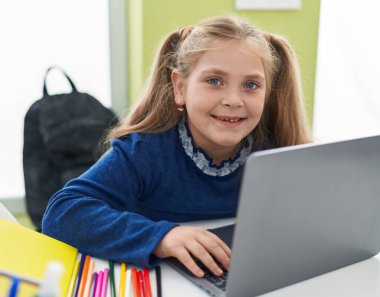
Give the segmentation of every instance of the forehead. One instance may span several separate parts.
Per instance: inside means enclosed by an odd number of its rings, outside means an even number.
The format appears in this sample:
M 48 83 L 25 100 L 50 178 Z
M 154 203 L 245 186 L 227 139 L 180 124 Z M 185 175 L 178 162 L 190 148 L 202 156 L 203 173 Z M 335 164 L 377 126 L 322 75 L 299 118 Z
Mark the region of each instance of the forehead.
M 232 72 L 241 72 L 245 75 L 249 74 L 258 73 L 264 75 L 264 70 L 262 58 L 257 47 L 246 41 L 228 40 L 214 40 L 209 46 L 198 58 L 196 62 L 193 66 L 192 72 L 203 71 L 207 70 L 209 68 L 216 68 L 229 73 Z

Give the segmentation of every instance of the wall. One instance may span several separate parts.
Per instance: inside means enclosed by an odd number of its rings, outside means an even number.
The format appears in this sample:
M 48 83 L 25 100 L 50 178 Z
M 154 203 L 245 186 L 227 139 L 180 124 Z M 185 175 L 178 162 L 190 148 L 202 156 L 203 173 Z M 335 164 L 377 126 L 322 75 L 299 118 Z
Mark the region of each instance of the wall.
M 262 29 L 280 34 L 286 37 L 295 49 L 300 63 L 305 99 L 305 103 L 309 122 L 312 122 L 317 46 L 320 0 L 302 0 L 302 10 L 270 11 L 237 11 L 234 7 L 235 0 L 194 0 L 190 1 L 180 0 L 129 0 L 127 7 L 129 19 L 128 36 L 128 59 L 129 67 L 128 71 L 129 77 L 128 81 L 129 89 L 128 96 L 131 102 L 135 100 L 149 71 L 157 48 L 162 38 L 170 32 L 183 25 L 193 25 L 206 18 L 218 15 L 236 14 L 248 19 Z

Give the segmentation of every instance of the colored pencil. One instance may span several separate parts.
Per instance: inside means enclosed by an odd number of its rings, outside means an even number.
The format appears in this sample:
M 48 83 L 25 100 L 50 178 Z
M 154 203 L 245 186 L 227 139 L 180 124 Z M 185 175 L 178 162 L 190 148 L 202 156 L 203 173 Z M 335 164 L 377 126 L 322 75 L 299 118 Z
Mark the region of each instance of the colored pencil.
M 95 272 L 93 274 L 92 286 L 91 287 L 90 297 L 95 297 L 95 291 L 97 284 L 98 274 L 99 273 Z
M 139 286 L 141 297 L 146 297 L 144 281 L 144 279 L 142 271 L 138 271 L 137 274 L 137 275 Z
M 157 297 L 162 297 L 162 293 L 161 278 L 161 268 L 160 266 L 156 266 L 155 271 L 156 271 L 156 275 L 157 291 Z
M 110 260 L 109 261 L 109 269 L 110 285 L 111 297 L 116 297 L 115 279 L 114 272 L 114 262 Z
M 121 263 L 121 269 L 120 282 L 119 297 L 124 297 L 125 295 L 125 291 L 126 275 L 126 263 Z
M 126 271 L 126 293 L 127 295 L 125 296 L 129 297 L 131 294 L 132 281 L 131 280 L 131 269 L 130 269 Z
M 137 272 L 136 268 L 132 268 L 132 282 L 134 294 L 134 297 L 140 297 L 139 287 L 138 283 Z
M 143 269 L 143 270 L 145 286 L 146 290 L 146 296 L 148 297 L 152 297 L 152 293 L 151 288 L 150 279 L 149 270 L 146 268 Z
M 97 284 L 95 290 L 95 297 L 99 297 L 101 296 L 102 288 L 104 273 L 105 272 L 102 271 L 98 272 Z
M 70 282 L 69 289 L 67 295 L 67 297 L 72 297 L 75 285 L 75 283 L 77 279 L 79 266 L 80 264 L 80 260 L 77 260 L 74 266 L 74 271 L 73 269 L 72 277 Z
M 90 256 L 86 255 L 85 262 L 84 264 L 83 271 L 79 287 L 78 297 L 83 297 L 84 289 L 87 278 L 88 271 L 90 260 Z
M 101 297 L 106 297 L 107 295 L 107 290 L 109 278 L 109 268 L 105 268 L 104 270 L 104 274 L 102 288 L 102 292 Z
M 76 297 L 78 296 L 79 288 L 82 276 L 83 270 L 84 265 L 86 256 L 87 255 L 83 254 L 81 256 L 80 265 L 79 267 L 77 281 L 76 281 L 74 297 Z
M 83 297 L 89 297 L 92 281 L 93 277 L 94 265 L 94 260 L 90 259 L 87 275 L 87 277 L 85 281 L 83 293 Z

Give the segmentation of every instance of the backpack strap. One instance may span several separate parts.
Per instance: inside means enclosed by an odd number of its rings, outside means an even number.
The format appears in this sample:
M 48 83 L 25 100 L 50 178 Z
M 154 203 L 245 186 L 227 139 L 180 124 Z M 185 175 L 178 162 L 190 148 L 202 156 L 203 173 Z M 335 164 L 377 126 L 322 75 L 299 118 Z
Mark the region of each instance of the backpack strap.
M 49 94 L 47 90 L 47 86 L 46 81 L 48 73 L 53 69 L 56 69 L 60 71 L 67 79 L 70 84 L 73 93 L 76 92 L 74 93 L 78 92 L 73 82 L 67 74 L 60 68 L 56 66 L 52 66 L 48 68 L 45 74 L 44 81 L 43 92 L 43 96 L 49 96 Z

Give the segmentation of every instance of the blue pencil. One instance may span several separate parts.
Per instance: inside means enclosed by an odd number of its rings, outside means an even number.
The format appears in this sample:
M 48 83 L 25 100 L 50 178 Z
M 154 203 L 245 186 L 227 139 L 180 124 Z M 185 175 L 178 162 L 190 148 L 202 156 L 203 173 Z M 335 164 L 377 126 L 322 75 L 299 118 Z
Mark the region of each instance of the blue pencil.
M 9 292 L 8 297 L 16 297 L 17 295 L 18 288 L 19 286 L 20 280 L 16 278 L 14 278 L 11 286 L 9 290 Z
M 83 254 L 81 256 L 80 264 L 78 272 L 77 281 L 76 281 L 74 297 L 76 297 L 78 296 L 79 286 L 81 281 L 83 269 L 86 256 L 87 255 Z

